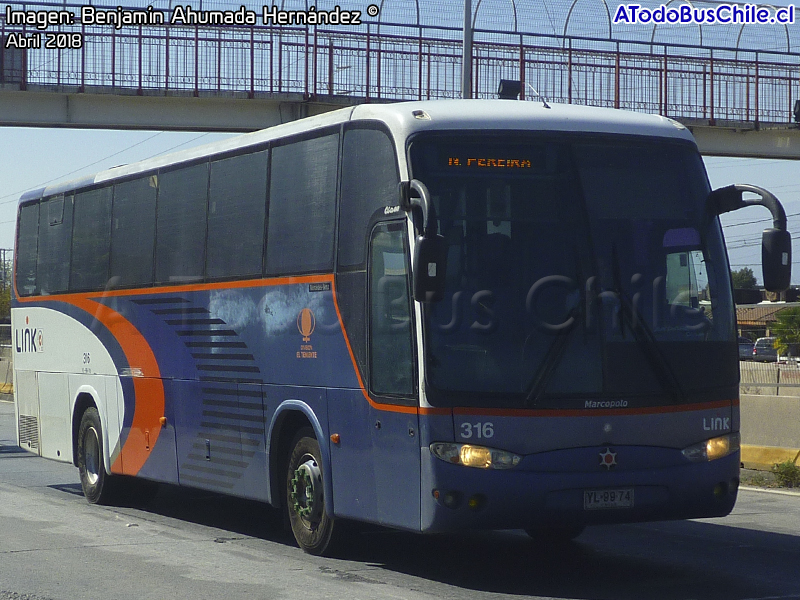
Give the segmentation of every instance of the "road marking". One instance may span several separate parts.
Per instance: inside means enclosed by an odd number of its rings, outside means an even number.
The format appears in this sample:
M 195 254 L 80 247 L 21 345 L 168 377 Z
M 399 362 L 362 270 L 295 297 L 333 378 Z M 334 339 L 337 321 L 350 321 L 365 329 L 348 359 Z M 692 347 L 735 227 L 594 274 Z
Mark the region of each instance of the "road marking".
M 754 492 L 758 492 L 781 495 L 796 496 L 800 496 L 800 492 L 787 491 L 781 490 L 770 489 L 760 488 L 748 486 L 739 486 L 739 490 L 746 491 Z M 800 599 L 800 596 L 796 595 L 795 596 L 779 597 L 774 598 L 795 598 Z M 762 599 L 757 600 L 771 600 L 767 598 Z

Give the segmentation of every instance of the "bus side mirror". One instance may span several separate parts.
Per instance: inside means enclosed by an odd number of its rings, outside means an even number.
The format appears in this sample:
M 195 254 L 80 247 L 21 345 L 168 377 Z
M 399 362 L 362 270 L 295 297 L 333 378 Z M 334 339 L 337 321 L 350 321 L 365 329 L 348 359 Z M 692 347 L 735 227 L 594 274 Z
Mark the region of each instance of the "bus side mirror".
M 734 184 L 711 192 L 707 201 L 708 212 L 714 216 L 749 206 L 760 205 L 769 209 L 773 218 L 773 228 L 764 230 L 762 237 L 762 268 L 765 288 L 769 291 L 778 292 L 788 289 L 791 277 L 791 236 L 787 229 L 787 222 L 783 206 L 773 194 L 761 187 L 745 184 Z M 746 192 L 757 195 L 757 199 L 744 199 L 742 195 Z
M 447 246 L 445 238 L 440 235 L 417 236 L 412 265 L 413 281 L 413 291 L 414 299 L 419 302 L 437 302 L 442 300 L 444 296 L 446 273 Z
M 762 269 L 765 287 L 768 291 L 779 292 L 789 288 L 791 276 L 791 236 L 788 231 L 771 228 L 763 231 L 762 238 Z

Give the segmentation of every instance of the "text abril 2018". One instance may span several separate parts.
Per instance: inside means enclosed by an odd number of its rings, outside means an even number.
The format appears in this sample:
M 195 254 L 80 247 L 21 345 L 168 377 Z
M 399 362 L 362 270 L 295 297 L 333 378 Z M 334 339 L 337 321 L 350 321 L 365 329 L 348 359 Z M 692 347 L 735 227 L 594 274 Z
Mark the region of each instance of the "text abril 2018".
M 124 27 L 143 26 L 188 26 L 271 25 L 361 25 L 362 10 L 345 10 L 337 5 L 330 10 L 318 10 L 314 5 L 305 10 L 283 10 L 275 6 L 264 6 L 261 15 L 242 6 L 235 10 L 197 10 L 189 6 L 176 6 L 167 14 L 150 6 L 145 9 L 129 9 L 120 7 L 106 10 L 89 5 L 80 7 L 78 14 L 70 10 L 14 10 L 6 5 L 5 16 L 7 26 L 20 26 L 34 28 L 39 31 L 30 34 L 15 32 L 9 33 L 4 47 L 31 48 L 80 48 L 83 44 L 82 34 L 77 32 L 49 32 L 44 38 L 36 33 L 52 28 L 78 25 L 108 26 L 118 30 Z M 377 17 L 380 8 L 374 4 L 367 7 L 366 13 L 370 17 Z

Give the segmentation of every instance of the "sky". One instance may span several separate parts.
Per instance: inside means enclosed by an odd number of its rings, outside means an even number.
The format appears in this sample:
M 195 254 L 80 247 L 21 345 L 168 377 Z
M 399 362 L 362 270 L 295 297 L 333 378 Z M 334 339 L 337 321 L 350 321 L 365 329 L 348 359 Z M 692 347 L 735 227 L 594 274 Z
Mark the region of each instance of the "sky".
M 183 132 L 127 131 L 0 127 L 0 248 L 13 248 L 16 208 L 21 193 L 55 182 L 68 180 L 91 174 L 104 169 L 223 139 L 235 134 Z M 748 183 L 761 186 L 773 192 L 784 205 L 794 240 L 792 283 L 800 283 L 800 161 L 703 157 L 713 189 L 735 183 Z M 769 212 L 761 207 L 752 207 L 723 215 L 722 220 L 732 269 L 752 268 L 761 283 L 760 256 L 761 231 L 772 223 Z

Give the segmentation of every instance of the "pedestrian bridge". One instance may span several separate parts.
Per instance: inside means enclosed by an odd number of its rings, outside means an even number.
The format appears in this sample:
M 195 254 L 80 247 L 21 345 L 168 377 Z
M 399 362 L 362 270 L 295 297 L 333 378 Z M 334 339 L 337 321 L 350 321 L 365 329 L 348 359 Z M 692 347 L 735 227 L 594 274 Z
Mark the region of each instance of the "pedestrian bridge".
M 261 5 L 219 0 L 190 3 L 197 14 L 253 12 L 253 22 L 231 25 L 171 24 L 172 0 L 144 4 L 145 0 L 131 0 L 125 5 L 163 15 L 163 24 L 103 24 L 81 21 L 81 5 L 49 2 L 8 3 L 0 22 L 0 125 L 143 129 L 247 131 L 357 103 L 461 97 L 462 3 L 455 2 L 450 10 L 434 0 L 381 0 L 372 5 L 360 0 L 345 8 L 359 11 L 359 24 L 266 24 Z M 496 97 L 500 78 L 522 81 L 522 100 L 574 103 L 656 113 L 676 119 L 691 128 L 704 154 L 800 159 L 800 24 L 745 24 L 685 25 L 613 23 L 617 5 L 601 0 L 480 0 L 473 4 L 472 87 L 465 94 L 480 98 Z M 281 0 L 280 11 L 333 12 L 335 0 L 317 3 L 313 10 L 302 0 Z M 49 25 L 34 22 L 39 14 L 57 15 Z M 117 7 L 93 5 L 95 12 L 121 13 Z M 16 13 L 37 15 L 21 23 Z M 645 7 L 664 3 L 648 0 L 638 3 Z M 714 5 L 692 2 L 697 7 Z

